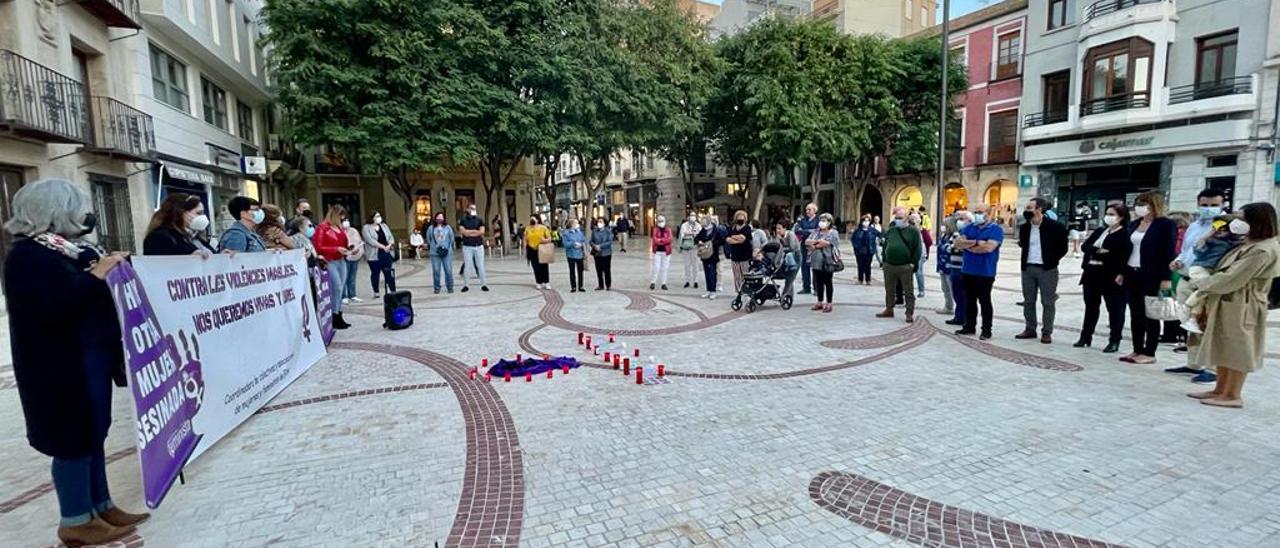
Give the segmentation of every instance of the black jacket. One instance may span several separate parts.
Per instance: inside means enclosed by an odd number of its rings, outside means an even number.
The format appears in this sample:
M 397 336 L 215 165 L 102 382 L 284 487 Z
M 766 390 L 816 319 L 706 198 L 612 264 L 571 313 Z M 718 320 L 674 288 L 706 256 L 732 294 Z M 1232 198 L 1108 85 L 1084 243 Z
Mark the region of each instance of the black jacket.
M 1068 252 L 1068 236 L 1066 227 L 1061 223 L 1044 217 L 1040 225 L 1040 239 L 1042 259 L 1042 266 L 1047 270 L 1057 269 L 1060 259 Z M 1020 261 L 1022 270 L 1026 270 L 1029 248 L 1032 223 L 1026 222 L 1019 227 L 1019 237 L 1018 242 L 1021 249 L 1021 257 Z
M 1137 269 L 1140 277 L 1149 280 L 1171 280 L 1171 272 L 1169 266 L 1176 256 L 1177 225 L 1170 219 L 1162 217 L 1155 219 L 1148 228 L 1141 243 L 1140 254 L 1141 268 Z M 1140 224 L 1140 220 L 1130 223 L 1127 231 L 1131 236 Z
M 1116 276 L 1125 273 L 1127 262 L 1132 250 L 1129 231 L 1124 229 L 1119 230 L 1104 237 L 1108 227 L 1096 228 L 1085 241 L 1082 246 L 1084 252 L 1082 265 L 1083 275 L 1080 282 L 1082 286 L 1087 280 L 1114 280 Z M 1108 252 L 1100 254 L 1094 244 L 1101 238 L 1101 247 Z
M 212 248 L 197 238 L 189 238 L 170 227 L 158 227 L 146 236 L 143 243 L 143 255 L 150 256 L 162 256 L 189 255 L 202 248 L 212 253 Z
M 84 457 L 101 448 L 110 424 L 112 380 L 122 380 L 124 358 L 119 325 L 110 290 L 105 282 L 86 272 L 83 265 L 30 239 L 18 239 L 6 259 L 4 274 L 14 374 L 23 411 L 30 445 L 43 454 L 64 458 Z

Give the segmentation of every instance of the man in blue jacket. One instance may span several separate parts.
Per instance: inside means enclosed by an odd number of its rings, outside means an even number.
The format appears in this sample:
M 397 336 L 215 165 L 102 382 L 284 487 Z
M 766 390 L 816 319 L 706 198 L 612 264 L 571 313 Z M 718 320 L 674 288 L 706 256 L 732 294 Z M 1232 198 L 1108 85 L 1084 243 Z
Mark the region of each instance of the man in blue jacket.
M 802 250 L 807 249 L 805 243 L 810 234 L 818 229 L 819 220 L 817 215 L 818 209 L 816 204 L 810 202 L 805 209 L 805 214 L 796 220 L 794 231 L 800 242 Z M 802 263 L 800 269 L 802 274 L 803 286 L 800 294 L 810 294 L 812 290 L 812 279 L 810 258 L 808 252 L 802 252 Z

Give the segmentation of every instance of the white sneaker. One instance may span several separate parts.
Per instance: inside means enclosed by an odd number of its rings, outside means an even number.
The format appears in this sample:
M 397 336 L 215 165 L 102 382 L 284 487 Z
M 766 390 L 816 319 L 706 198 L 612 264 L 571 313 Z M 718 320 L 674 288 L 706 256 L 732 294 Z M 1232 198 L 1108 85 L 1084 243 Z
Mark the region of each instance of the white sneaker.
M 699 297 L 705 299 L 706 299 L 710 297 L 711 293 L 707 292 L 708 293 L 704 293 Z
M 713 293 L 709 297 L 708 296 L 709 300 L 714 300 L 716 299 L 716 295 Z
M 342 301 L 343 304 L 349 304 L 351 301 L 351 299 L 347 298 L 343 298 Z
M 361 299 L 357 297 L 352 297 L 351 300 L 352 302 L 359 303 L 364 302 L 363 299 Z
M 378 293 L 374 293 L 372 297 L 374 300 L 378 300 L 380 299 L 380 295 Z

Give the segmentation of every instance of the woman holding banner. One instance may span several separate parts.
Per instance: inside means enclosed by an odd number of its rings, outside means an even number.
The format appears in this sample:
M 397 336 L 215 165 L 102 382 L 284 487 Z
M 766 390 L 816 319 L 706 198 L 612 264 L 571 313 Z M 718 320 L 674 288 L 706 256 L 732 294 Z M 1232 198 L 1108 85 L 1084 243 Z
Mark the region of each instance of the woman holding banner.
M 187 255 L 198 254 L 207 256 L 216 252 L 203 237 L 210 223 L 199 196 L 176 193 L 168 196 L 153 215 L 143 244 L 143 254 L 148 256 L 165 255 Z
M 313 244 L 318 254 L 326 261 L 331 285 L 339 296 L 345 286 L 347 274 L 347 262 L 345 258 L 350 252 L 350 248 L 343 225 L 347 215 L 346 209 L 340 205 L 333 205 L 329 209 L 324 221 L 317 227 L 312 238 Z M 332 324 L 335 329 L 345 329 L 351 327 L 342 316 L 342 299 L 333 298 L 334 316 Z
M 14 373 L 25 419 L 29 444 L 38 451 L 53 458 L 52 478 L 62 514 L 57 537 L 68 546 L 108 543 L 130 534 L 149 515 L 125 513 L 114 505 L 109 493 L 103 446 L 111 420 L 111 384 L 126 385 L 121 333 L 110 291 L 104 280 L 109 272 L 126 259 L 124 254 L 102 255 L 73 241 L 93 232 L 97 220 L 85 195 L 70 180 L 44 179 L 21 188 L 12 199 L 12 218 L 4 227 L 16 238 L 5 264 L 4 279 L 11 334 Z

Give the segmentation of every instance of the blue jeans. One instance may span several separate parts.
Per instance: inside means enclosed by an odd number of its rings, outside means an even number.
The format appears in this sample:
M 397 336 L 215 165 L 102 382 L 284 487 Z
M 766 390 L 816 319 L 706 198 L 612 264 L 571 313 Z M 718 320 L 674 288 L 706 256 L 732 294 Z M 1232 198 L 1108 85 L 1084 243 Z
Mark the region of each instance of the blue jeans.
M 925 274 L 925 269 L 929 258 L 922 254 L 917 268 L 915 274 L 916 281 L 915 288 L 918 295 L 924 295 L 925 291 L 925 286 L 924 282 Z
M 709 293 L 715 293 L 717 288 L 717 280 L 718 262 L 708 261 L 703 261 L 703 267 L 704 271 L 706 288 Z M 807 271 L 805 268 L 806 278 L 808 278 Z
M 342 298 L 344 294 L 347 277 L 348 261 L 339 257 L 338 259 L 327 262 L 327 268 L 330 278 L 331 290 L 334 314 L 342 314 Z
M 441 288 L 441 277 L 442 271 L 445 278 L 445 285 L 448 290 L 452 292 L 454 281 L 451 269 L 452 259 L 452 249 L 442 258 L 433 248 L 431 251 L 431 257 L 433 281 L 433 289 L 438 292 Z
M 958 322 L 964 322 L 966 318 L 966 310 L 965 287 L 963 280 L 963 276 L 959 268 L 953 268 L 949 275 L 952 295 L 954 303 L 954 312 L 953 321 Z
M 109 492 L 103 450 L 100 445 L 93 454 L 72 459 L 54 457 L 52 461 L 51 473 L 60 508 L 62 526 L 75 526 L 89 522 L 95 513 L 103 512 L 113 506 Z
M 356 279 L 359 263 L 359 261 L 347 261 L 347 272 L 344 285 L 345 289 L 344 294 L 344 298 L 354 298 L 357 296 L 356 285 Z

